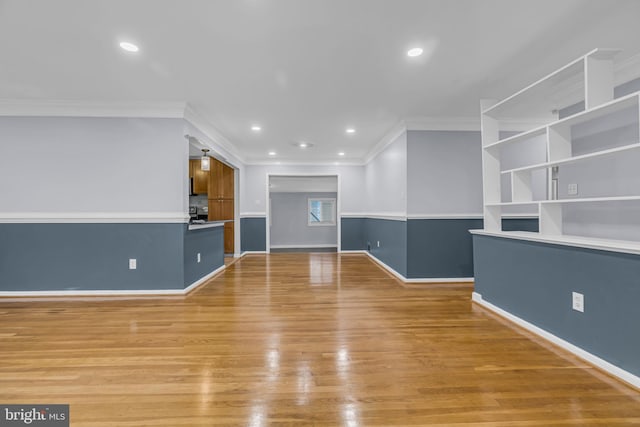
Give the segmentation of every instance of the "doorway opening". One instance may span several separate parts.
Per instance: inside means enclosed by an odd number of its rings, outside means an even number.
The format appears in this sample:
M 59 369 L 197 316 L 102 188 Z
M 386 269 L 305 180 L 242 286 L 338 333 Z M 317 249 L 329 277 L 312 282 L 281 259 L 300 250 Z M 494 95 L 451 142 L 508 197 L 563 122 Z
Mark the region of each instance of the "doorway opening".
M 225 256 L 234 256 L 237 238 L 236 233 L 237 199 L 236 194 L 238 173 L 237 168 L 227 162 L 226 159 L 200 142 L 197 138 L 189 136 L 189 179 L 190 183 L 189 200 L 189 212 L 191 221 L 224 221 L 224 250 Z M 205 171 L 202 167 L 203 149 L 208 149 L 207 156 L 209 160 L 209 169 Z
M 339 175 L 272 175 L 268 174 L 267 179 L 267 219 L 266 224 L 267 252 L 334 252 L 339 251 L 340 243 L 340 218 Z

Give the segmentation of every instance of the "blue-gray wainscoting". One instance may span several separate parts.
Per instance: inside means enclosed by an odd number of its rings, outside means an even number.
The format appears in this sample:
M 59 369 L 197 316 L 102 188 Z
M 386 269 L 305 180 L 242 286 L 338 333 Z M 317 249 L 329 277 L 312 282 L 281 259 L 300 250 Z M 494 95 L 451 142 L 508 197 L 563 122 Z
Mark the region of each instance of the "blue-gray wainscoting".
M 627 254 L 487 236 L 474 235 L 475 290 L 483 299 L 508 312 L 635 375 L 640 377 L 640 336 L 636 327 L 640 322 L 640 311 L 636 308 L 640 297 L 640 256 Z M 585 313 L 572 310 L 572 295 L 574 291 L 584 294 Z
M 240 219 L 241 229 L 241 252 L 252 251 L 266 251 L 266 217 L 245 217 Z
M 350 217 L 341 219 L 341 250 L 345 251 L 356 250 L 362 250 L 366 251 L 402 275 L 406 275 L 407 223 L 403 220 L 396 220 L 361 217 L 361 218 Z M 377 246 L 380 241 L 380 247 Z
M 0 224 L 0 291 L 24 292 L 28 291 L 155 290 L 184 289 L 188 282 L 184 264 L 186 257 L 184 251 L 186 239 L 195 247 L 200 244 L 198 237 L 193 238 L 199 242 L 192 242 L 192 231 L 187 231 L 187 225 L 179 223 L 154 224 L 150 223 L 123 224 L 119 223 L 27 223 L 23 224 Z M 207 274 L 224 265 L 223 259 L 209 264 Z M 137 269 L 129 270 L 129 258 L 137 259 Z M 210 241 L 212 246 L 223 246 L 223 239 Z M 189 272 L 189 279 L 195 275 Z
M 483 228 L 483 219 L 409 219 L 407 227 L 408 235 L 407 265 L 408 278 L 460 278 L 473 277 L 473 258 L 472 239 L 469 230 Z
M 184 231 L 185 232 L 184 245 L 184 286 L 187 287 L 207 275 L 224 265 L 224 226 Z M 201 257 L 200 263 L 197 262 L 197 254 L 200 253 Z
M 366 222 L 365 218 L 359 218 L 345 217 L 341 219 L 341 251 L 366 250 L 365 223 Z
M 407 265 L 408 278 L 465 278 L 474 276 L 472 237 L 468 230 L 483 228 L 483 220 L 479 218 L 467 218 L 459 219 L 437 218 L 435 219 L 409 219 L 407 229 L 408 234 Z M 503 231 L 538 231 L 538 218 L 504 218 L 502 222 Z
M 407 278 L 465 278 L 474 276 L 472 239 L 469 229 L 483 229 L 483 220 L 478 218 L 450 219 L 446 218 L 424 219 L 409 219 L 405 221 L 365 218 L 349 218 L 341 218 L 341 250 L 367 250 L 370 244 L 370 253 Z M 538 220 L 534 218 L 505 218 L 503 222 L 503 230 L 508 231 L 538 231 Z M 381 241 L 381 247 L 377 248 L 377 241 Z
M 372 218 L 367 218 L 365 222 L 365 239 L 367 247 L 372 255 L 402 275 L 406 277 L 407 271 L 407 222 L 399 220 L 392 220 Z M 379 241 L 381 246 L 376 246 Z

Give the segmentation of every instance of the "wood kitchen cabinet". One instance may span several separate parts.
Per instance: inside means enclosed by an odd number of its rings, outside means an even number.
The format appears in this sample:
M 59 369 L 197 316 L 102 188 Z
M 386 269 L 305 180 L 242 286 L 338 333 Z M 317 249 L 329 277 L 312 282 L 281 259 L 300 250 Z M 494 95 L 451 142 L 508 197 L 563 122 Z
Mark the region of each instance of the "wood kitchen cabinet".
M 221 162 L 216 159 L 212 158 L 208 184 L 208 205 L 209 209 L 208 213 L 210 221 L 218 221 L 223 220 L 227 221 L 224 226 L 224 249 L 225 253 L 234 253 L 234 214 L 235 200 L 234 169 Z
M 208 199 L 208 212 L 210 221 L 229 220 L 234 220 L 234 200 L 220 199 L 216 200 Z
M 209 199 L 234 199 L 234 169 L 215 159 L 212 159 L 211 164 L 211 168 L 209 176 L 208 190 L 208 195 Z
M 193 194 L 207 194 L 209 186 L 210 180 L 210 171 L 203 171 L 201 168 L 201 160 L 197 159 L 190 159 L 189 162 L 189 166 L 190 178 L 193 179 Z

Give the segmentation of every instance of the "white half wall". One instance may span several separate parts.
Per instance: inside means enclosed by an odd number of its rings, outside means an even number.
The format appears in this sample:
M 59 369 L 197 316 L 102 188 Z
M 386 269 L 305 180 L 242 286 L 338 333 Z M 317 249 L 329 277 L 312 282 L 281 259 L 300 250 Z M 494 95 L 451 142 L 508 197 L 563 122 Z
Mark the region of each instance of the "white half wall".
M 0 117 L 0 214 L 21 213 L 33 214 L 44 213 L 60 214 L 65 213 L 180 213 L 184 211 L 187 194 L 188 143 L 183 136 L 183 119 L 45 117 Z

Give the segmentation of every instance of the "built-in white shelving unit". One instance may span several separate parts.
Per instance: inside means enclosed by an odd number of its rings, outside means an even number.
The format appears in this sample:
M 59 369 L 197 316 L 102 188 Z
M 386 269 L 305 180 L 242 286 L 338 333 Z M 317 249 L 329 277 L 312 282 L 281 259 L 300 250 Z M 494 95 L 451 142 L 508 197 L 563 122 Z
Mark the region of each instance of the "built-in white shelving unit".
M 628 195 L 606 194 L 595 197 L 572 197 L 558 198 L 557 174 L 564 166 L 584 162 L 596 162 L 608 156 L 624 155 L 640 148 L 640 140 L 618 142 L 612 147 L 610 141 L 603 141 L 602 145 L 574 155 L 575 129 L 603 119 L 625 110 L 636 110 L 634 123 L 640 124 L 640 91 L 614 100 L 614 89 L 613 60 L 619 49 L 596 49 L 501 101 L 483 100 L 481 104 L 484 216 L 484 233 L 516 238 L 526 238 L 576 244 L 599 240 L 577 236 L 563 235 L 563 205 L 581 203 L 602 203 L 640 201 L 640 187 L 637 193 Z M 546 160 L 507 169 L 502 167 L 501 156 L 504 149 L 518 150 L 519 144 L 543 138 L 546 149 Z M 503 208 L 526 206 L 537 211 L 539 216 L 539 232 L 502 232 Z M 532 173 L 541 170 L 547 170 L 546 198 L 534 200 Z M 514 121 L 537 123 L 515 135 L 501 138 L 501 130 Z M 640 242 L 626 242 L 623 246 L 619 240 L 602 240 L 595 246 L 606 248 L 619 247 L 640 249 Z M 558 119 L 558 111 L 582 100 L 586 106 L 584 110 L 565 118 Z M 511 185 L 510 200 L 505 199 L 502 189 L 502 177 L 508 177 Z

